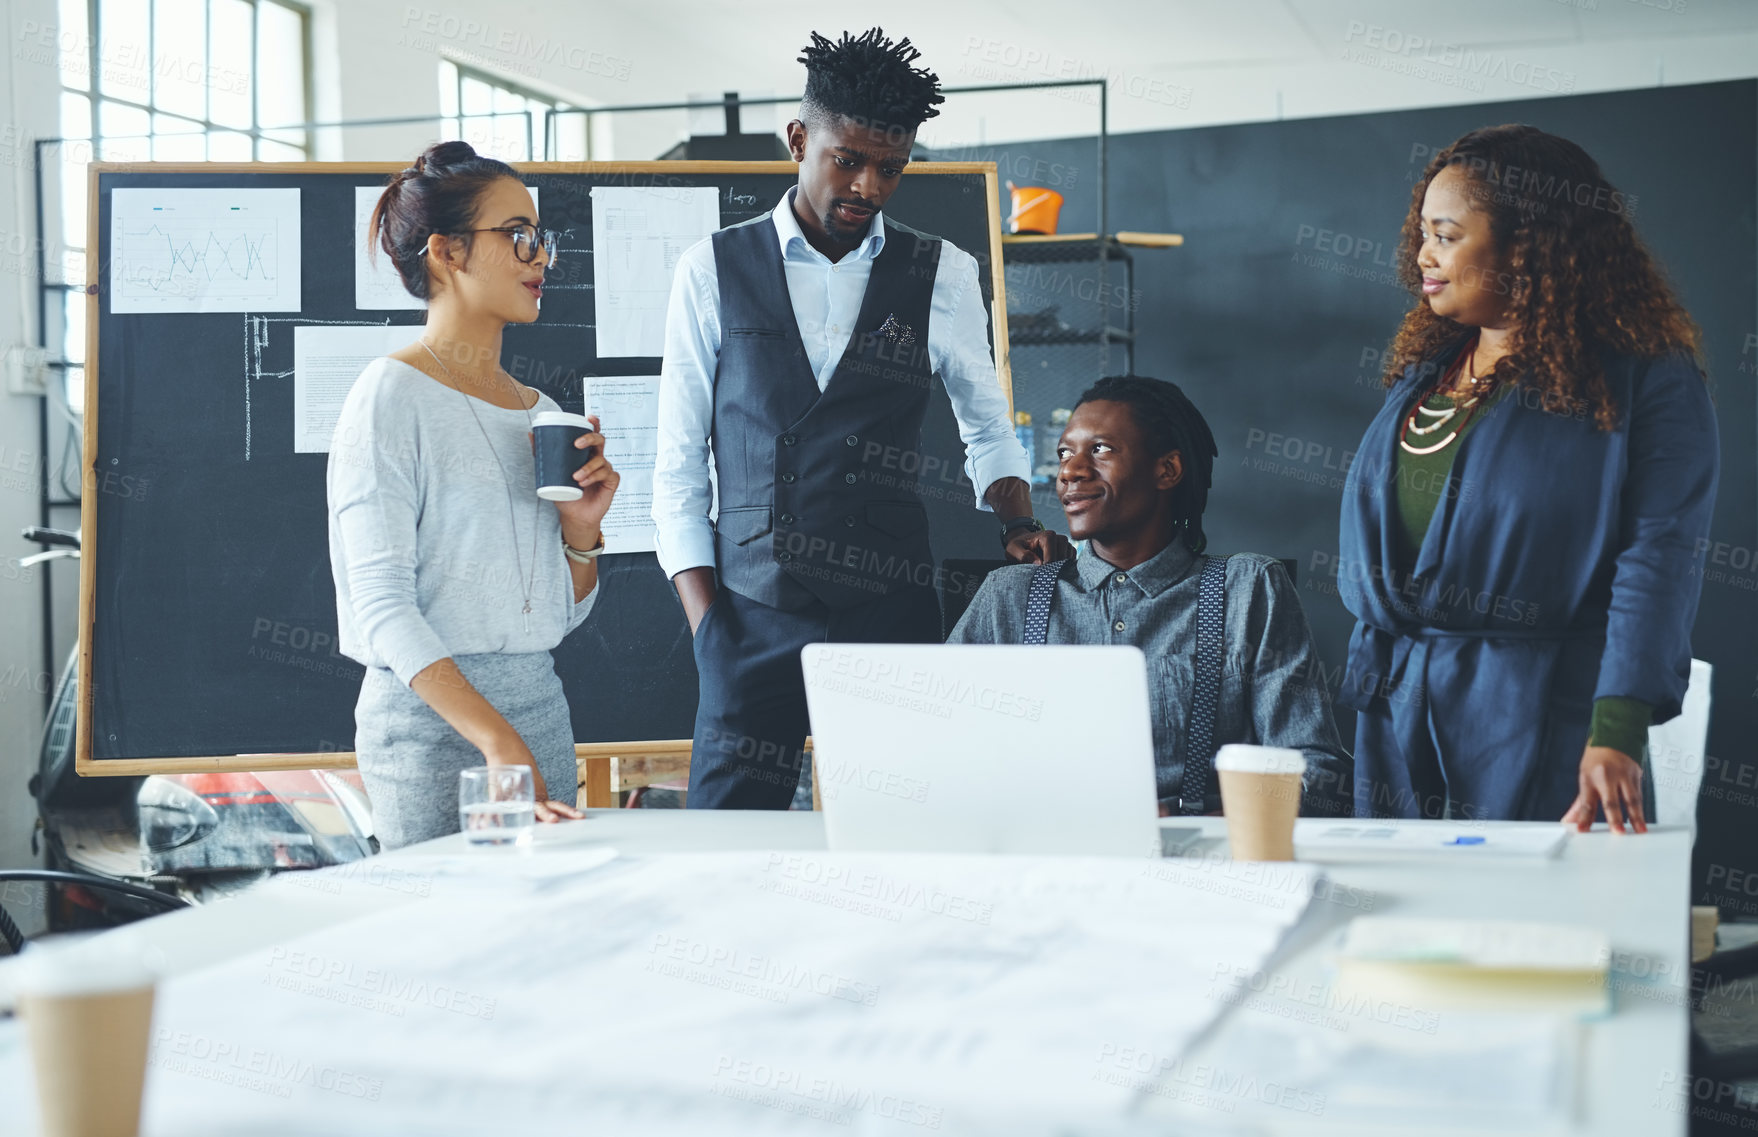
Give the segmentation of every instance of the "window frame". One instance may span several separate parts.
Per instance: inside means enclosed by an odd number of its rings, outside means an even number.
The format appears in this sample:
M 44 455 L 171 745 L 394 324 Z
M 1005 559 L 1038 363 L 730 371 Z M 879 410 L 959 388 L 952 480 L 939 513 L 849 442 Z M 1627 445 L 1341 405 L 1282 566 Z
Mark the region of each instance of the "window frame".
M 249 125 L 245 127 L 212 121 L 212 86 L 204 81 L 203 114 L 198 118 L 157 105 L 157 0 L 145 0 L 145 63 L 148 81 L 145 102 L 103 91 L 103 0 L 73 0 L 85 9 L 85 88 L 70 86 L 66 71 L 58 68 L 56 91 L 64 108 L 67 95 L 87 100 L 83 137 L 74 136 L 59 107 L 61 156 L 58 166 L 56 215 L 60 216 L 59 258 L 46 261 L 42 301 L 60 292 L 59 337 L 65 400 L 71 408 L 83 411 L 83 373 L 86 365 L 83 338 L 70 334 L 84 322 L 84 282 L 64 279 L 69 262 L 90 255 L 83 238 L 76 244 L 69 238 L 83 226 L 84 218 L 67 217 L 67 176 L 81 166 L 66 159 L 66 147 L 83 143 L 89 150 L 87 161 L 116 160 L 106 144 L 113 140 L 145 145 L 149 156 L 157 137 L 202 138 L 204 156 L 211 154 L 208 141 L 213 134 L 249 137 L 251 162 L 261 161 L 264 141 L 302 151 L 302 157 L 276 160 L 309 161 L 314 150 L 313 16 L 310 6 L 297 0 L 242 0 L 250 9 L 250 37 L 247 68 L 251 79 Z M 302 60 L 299 95 L 303 109 L 298 123 L 264 127 L 261 117 L 262 102 L 257 63 L 261 46 L 261 8 L 266 4 L 290 12 L 299 19 Z M 125 107 L 146 116 L 146 134 L 105 133 L 100 127 L 105 104 Z M 212 0 L 202 0 L 203 28 L 202 66 L 205 80 L 214 67 Z M 155 129 L 164 117 L 192 125 L 193 130 L 172 132 Z M 207 157 L 187 161 L 234 161 Z M 297 143 L 286 139 L 295 131 L 301 138 Z
M 150 139 L 171 134 L 149 128 L 155 116 L 164 116 L 195 124 L 199 129 L 187 134 L 245 134 L 251 138 L 251 162 L 260 161 L 261 146 L 267 134 L 299 130 L 303 140 L 297 143 L 270 136 L 265 140 L 303 150 L 308 161 L 315 144 L 310 124 L 314 94 L 312 67 L 312 8 L 298 0 L 238 0 L 251 8 L 249 64 L 252 81 L 249 127 L 217 123 L 211 119 L 211 98 L 205 99 L 204 114 L 199 118 L 157 106 L 150 81 L 156 58 L 156 0 L 147 0 L 147 35 L 146 58 L 149 71 L 149 90 L 146 102 L 101 92 L 99 78 L 102 73 L 102 9 L 107 0 L 85 0 L 86 16 L 87 86 L 84 90 L 68 86 L 63 77 L 58 83 L 59 92 L 87 98 L 89 118 L 86 129 L 94 150 L 93 160 L 106 160 L 97 152 L 106 136 L 100 129 L 102 103 L 113 103 L 148 114 L 149 132 L 143 135 L 110 134 L 112 139 Z M 260 104 L 255 69 L 260 43 L 260 10 L 265 4 L 288 11 L 299 17 L 303 68 L 299 90 L 305 116 L 298 123 L 287 126 L 263 126 L 260 117 Z M 212 0 L 203 0 L 204 26 L 203 69 L 212 68 Z
M 550 111 L 575 111 L 587 109 L 561 97 L 536 90 L 504 76 L 469 64 L 444 53 L 440 58 L 438 80 L 441 91 L 441 113 L 438 117 L 442 139 L 463 139 L 465 121 L 509 116 L 520 112 L 465 113 L 464 108 L 464 84 L 467 79 L 483 83 L 495 91 L 510 94 L 531 103 L 538 103 Z M 523 157 L 500 155 L 493 156 L 509 162 L 551 160 L 552 135 L 557 119 L 528 106 L 529 117 L 526 132 L 526 151 Z M 591 160 L 590 131 L 582 128 L 583 160 Z M 445 67 L 451 67 L 454 71 L 448 96 Z M 448 115 L 443 110 L 448 103 L 456 110 Z

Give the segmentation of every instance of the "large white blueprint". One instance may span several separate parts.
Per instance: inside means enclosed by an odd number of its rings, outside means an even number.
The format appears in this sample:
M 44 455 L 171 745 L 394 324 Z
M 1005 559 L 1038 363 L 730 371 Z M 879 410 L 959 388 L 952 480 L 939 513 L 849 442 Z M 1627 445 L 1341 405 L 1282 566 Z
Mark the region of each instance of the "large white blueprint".
M 407 871 L 436 873 L 431 896 L 165 983 L 159 995 L 144 1131 L 149 1137 L 320 1132 L 330 1134 L 1049 1132 L 1073 1122 L 1084 1132 L 1133 1131 L 1137 1080 L 1110 1076 L 1123 1054 L 1175 1059 L 1218 1012 L 1215 976 L 1260 967 L 1307 908 L 1317 874 L 1310 866 L 1095 858 L 972 857 L 779 853 L 682 854 L 619 860 L 575 873 L 469 878 L 462 858 Z

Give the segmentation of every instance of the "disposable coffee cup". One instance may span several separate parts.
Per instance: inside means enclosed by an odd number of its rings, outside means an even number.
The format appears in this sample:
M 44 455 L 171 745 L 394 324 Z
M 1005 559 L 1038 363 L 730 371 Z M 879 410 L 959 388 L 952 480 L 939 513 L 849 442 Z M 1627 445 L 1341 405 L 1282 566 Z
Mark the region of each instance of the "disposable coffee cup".
M 572 501 L 582 497 L 582 491 L 572 477 L 592 456 L 591 449 L 576 448 L 574 442 L 592 429 L 589 420 L 582 415 L 556 411 L 546 411 L 536 415 L 533 420 L 537 485 L 536 492 L 540 498 L 553 501 Z
M 46 941 L 28 948 L 15 965 L 19 969 L 13 983 L 19 1015 L 24 1020 L 34 1067 L 42 1137 L 137 1137 L 149 1049 L 155 977 L 139 949 L 75 936 L 67 943 Z
M 1299 750 L 1242 744 L 1223 745 L 1215 759 L 1232 858 L 1236 860 L 1267 861 L 1293 861 L 1293 829 L 1299 810 L 1306 759 Z

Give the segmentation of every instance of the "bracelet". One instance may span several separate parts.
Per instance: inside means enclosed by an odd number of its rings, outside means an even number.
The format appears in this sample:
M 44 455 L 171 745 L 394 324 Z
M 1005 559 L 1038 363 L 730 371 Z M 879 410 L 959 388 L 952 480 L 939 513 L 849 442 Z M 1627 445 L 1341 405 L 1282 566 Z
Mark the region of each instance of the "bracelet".
M 606 545 L 602 530 L 594 547 L 585 550 L 577 549 L 570 545 L 563 538 L 563 545 L 564 553 L 568 559 L 576 563 L 589 564 L 605 551 Z

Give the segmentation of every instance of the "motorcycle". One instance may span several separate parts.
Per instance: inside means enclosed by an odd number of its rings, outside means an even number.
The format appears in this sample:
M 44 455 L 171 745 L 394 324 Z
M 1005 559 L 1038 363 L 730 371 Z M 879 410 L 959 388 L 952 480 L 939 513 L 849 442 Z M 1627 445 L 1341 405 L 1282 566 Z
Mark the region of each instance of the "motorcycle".
M 70 652 L 54 689 L 30 790 L 39 807 L 32 843 L 33 853 L 46 853 L 47 867 L 151 888 L 195 904 L 223 901 L 277 873 L 347 863 L 376 853 L 370 804 L 357 771 L 309 770 L 82 777 L 75 771 L 75 723 L 78 700 L 78 645 Z M 50 932 L 112 926 L 150 913 L 151 906 L 119 893 L 62 883 L 46 909 Z M 79 533 L 29 526 L 22 535 L 45 550 L 19 560 L 20 566 L 79 556 Z

